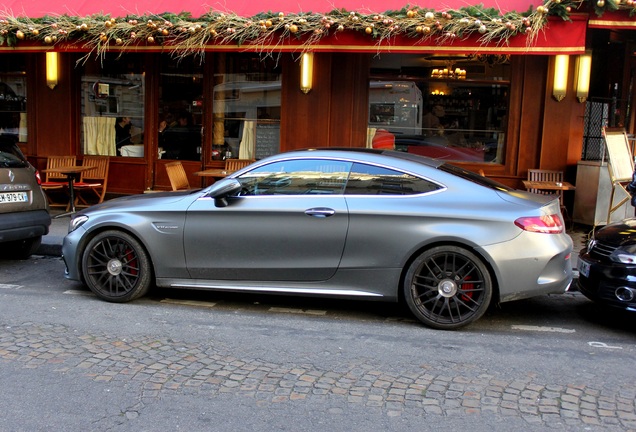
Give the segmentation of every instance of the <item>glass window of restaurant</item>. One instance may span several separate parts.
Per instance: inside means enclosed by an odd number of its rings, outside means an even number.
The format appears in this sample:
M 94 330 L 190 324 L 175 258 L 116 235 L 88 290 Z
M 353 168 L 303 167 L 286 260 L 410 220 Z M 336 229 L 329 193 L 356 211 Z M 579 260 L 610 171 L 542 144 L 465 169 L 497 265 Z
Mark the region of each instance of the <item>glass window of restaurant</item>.
M 13 54 L 3 54 L 2 62 L 0 62 L 0 137 L 4 140 L 10 140 L 14 142 L 27 142 L 26 106 L 27 100 L 27 90 L 25 56 Z
M 281 69 L 278 59 L 270 56 L 261 56 L 257 53 L 220 53 L 215 56 L 213 92 L 213 116 L 212 159 L 219 160 L 228 158 L 251 159 L 260 159 L 280 152 L 281 81 Z
M 82 147 L 83 154 L 93 155 L 144 157 L 143 133 L 144 121 L 144 104 L 145 88 L 143 56 L 124 54 L 106 54 L 103 59 L 89 60 L 85 62 L 81 85 Z
M 197 161 L 201 160 L 203 133 L 204 105 L 203 90 L 204 63 L 202 58 L 198 56 L 192 56 L 181 58 L 174 58 L 173 56 L 161 55 L 159 102 L 158 142 L 159 144 L 158 157 L 162 159 Z
M 509 57 L 502 55 L 420 55 L 384 54 L 372 60 L 369 94 L 369 147 L 394 147 L 398 150 L 454 161 L 500 164 L 504 162 L 509 97 L 510 73 Z

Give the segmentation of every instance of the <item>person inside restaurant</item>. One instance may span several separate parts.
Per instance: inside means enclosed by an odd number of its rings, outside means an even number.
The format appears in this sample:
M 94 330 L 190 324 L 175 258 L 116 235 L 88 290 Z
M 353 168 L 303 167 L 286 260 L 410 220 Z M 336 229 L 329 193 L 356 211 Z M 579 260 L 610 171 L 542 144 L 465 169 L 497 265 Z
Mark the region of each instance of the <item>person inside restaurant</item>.
M 201 135 L 200 128 L 192 124 L 192 116 L 186 111 L 182 111 L 177 118 L 177 124 L 172 127 L 160 128 L 160 145 L 163 149 L 164 153 L 162 157 L 164 159 L 193 160 L 200 160 Z
M 132 125 L 130 117 L 117 117 L 115 125 L 116 137 L 116 147 L 117 155 L 121 155 L 121 147 L 131 144 L 131 131 Z

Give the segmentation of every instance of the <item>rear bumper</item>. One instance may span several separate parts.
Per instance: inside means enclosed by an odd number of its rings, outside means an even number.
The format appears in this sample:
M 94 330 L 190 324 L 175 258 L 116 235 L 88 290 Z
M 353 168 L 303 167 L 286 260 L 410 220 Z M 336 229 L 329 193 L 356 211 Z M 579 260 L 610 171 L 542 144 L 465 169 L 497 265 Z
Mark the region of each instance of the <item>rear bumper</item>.
M 36 210 L 38 211 L 23 212 L 0 214 L 0 242 L 4 242 L 25 239 L 42 236 L 48 234 L 51 221 L 50 214 L 45 210 Z
M 523 299 L 546 294 L 555 294 L 564 293 L 571 285 L 573 278 L 571 255 L 573 247 L 571 238 L 565 234 L 554 235 L 524 232 L 510 242 L 486 246 L 483 251 L 491 258 L 499 286 L 499 301 L 504 302 Z

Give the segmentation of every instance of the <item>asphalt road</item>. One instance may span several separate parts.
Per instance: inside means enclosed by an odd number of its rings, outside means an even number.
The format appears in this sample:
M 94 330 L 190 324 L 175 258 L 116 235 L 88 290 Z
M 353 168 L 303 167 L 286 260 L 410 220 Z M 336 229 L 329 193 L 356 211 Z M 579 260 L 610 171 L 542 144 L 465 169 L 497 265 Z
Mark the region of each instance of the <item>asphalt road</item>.
M 64 280 L 61 258 L 37 256 L 25 261 L 0 261 L 0 410 L 2 417 L 0 431 L 174 431 L 178 430 L 289 431 L 437 430 L 442 429 L 485 431 L 552 430 L 636 430 L 636 387 L 634 366 L 636 315 L 600 309 L 577 292 L 503 304 L 490 310 L 481 320 L 460 331 L 445 332 L 428 329 L 414 320 L 406 309 L 393 304 L 168 290 L 155 291 L 151 296 L 129 304 L 111 304 L 99 300 L 79 284 Z

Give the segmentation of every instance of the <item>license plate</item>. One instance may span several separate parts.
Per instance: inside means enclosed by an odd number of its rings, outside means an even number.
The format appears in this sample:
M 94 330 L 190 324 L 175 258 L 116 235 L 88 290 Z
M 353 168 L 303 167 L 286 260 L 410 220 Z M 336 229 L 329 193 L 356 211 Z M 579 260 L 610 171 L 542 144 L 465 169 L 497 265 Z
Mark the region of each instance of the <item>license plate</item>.
M 577 266 L 579 273 L 585 277 L 589 277 L 590 268 L 590 264 L 584 261 L 582 261 L 579 257 L 577 264 Z
M 5 203 L 28 202 L 27 192 L 4 192 L 0 194 L 0 204 Z

